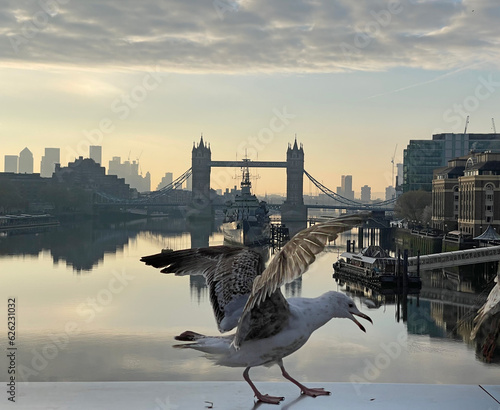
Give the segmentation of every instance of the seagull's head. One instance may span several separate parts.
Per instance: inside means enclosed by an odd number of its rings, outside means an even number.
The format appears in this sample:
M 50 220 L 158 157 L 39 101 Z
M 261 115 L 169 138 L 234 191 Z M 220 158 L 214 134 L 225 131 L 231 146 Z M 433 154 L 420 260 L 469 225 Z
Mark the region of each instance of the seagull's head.
M 373 324 L 372 319 L 367 315 L 360 312 L 352 299 L 346 295 L 342 293 L 336 292 L 331 292 L 333 293 L 337 303 L 336 310 L 336 317 L 343 318 L 347 318 L 353 321 L 362 331 L 366 332 L 364 326 L 354 317 L 357 316 L 366 320 Z

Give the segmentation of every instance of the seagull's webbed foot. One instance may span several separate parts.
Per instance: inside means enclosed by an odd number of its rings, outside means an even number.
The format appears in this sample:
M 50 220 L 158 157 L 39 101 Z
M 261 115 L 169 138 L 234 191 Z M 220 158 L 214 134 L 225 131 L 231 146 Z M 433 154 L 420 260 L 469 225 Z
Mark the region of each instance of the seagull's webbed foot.
M 249 373 L 250 367 L 247 367 L 244 372 L 243 374 L 244 378 L 250 386 L 252 389 L 256 398 L 261 402 L 262 402 L 270 404 L 280 404 L 280 402 L 284 400 L 284 397 L 272 396 L 271 396 L 267 394 L 264 395 L 261 393 L 259 391 L 250 379 L 249 377 Z
M 284 377 L 296 385 L 301 389 L 301 393 L 308 396 L 314 397 L 326 395 L 332 394 L 328 391 L 327 391 L 322 388 L 309 388 L 305 386 L 299 382 L 295 379 L 291 377 L 285 369 L 282 362 L 279 365 L 281 369 L 283 377 Z
M 308 387 L 302 385 L 301 389 L 301 393 L 308 396 L 315 397 L 325 395 L 329 395 L 332 393 L 321 388 L 306 388 Z
M 262 395 L 260 392 L 254 396 L 261 402 L 267 403 L 270 404 L 280 404 L 280 402 L 284 400 L 284 397 L 273 396 L 267 395 L 269 394 Z

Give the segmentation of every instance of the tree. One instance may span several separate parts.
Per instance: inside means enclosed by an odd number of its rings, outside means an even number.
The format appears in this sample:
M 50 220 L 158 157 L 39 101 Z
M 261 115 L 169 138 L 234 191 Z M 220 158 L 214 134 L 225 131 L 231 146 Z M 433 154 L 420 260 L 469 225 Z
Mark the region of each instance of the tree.
M 409 222 L 416 221 L 416 223 L 424 225 L 430 221 L 432 216 L 432 196 L 431 192 L 420 190 L 418 191 L 410 191 L 403 194 L 397 199 L 394 210 L 396 217 L 405 219 Z
M 52 183 L 45 186 L 41 193 L 42 200 L 47 203 L 53 204 L 56 213 L 67 212 L 83 212 L 89 204 L 90 198 L 89 194 L 87 194 L 83 188 L 75 186 L 69 186 L 65 184 Z
M 20 192 L 19 187 L 10 181 L 0 181 L 0 210 L 6 213 L 15 212 L 19 210 L 23 210 L 26 206 L 26 202 L 23 198 Z

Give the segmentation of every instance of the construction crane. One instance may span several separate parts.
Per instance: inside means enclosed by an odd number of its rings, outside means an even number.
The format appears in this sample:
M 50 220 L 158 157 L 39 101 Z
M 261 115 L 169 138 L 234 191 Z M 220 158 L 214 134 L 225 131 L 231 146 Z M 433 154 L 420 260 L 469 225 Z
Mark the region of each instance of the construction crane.
M 140 154 L 136 159 L 137 165 L 138 163 L 139 171 L 139 175 L 143 176 L 142 175 L 142 171 L 139 160 L 140 160 L 141 155 L 142 157 L 143 149 Z
M 392 176 L 391 183 L 393 187 L 395 187 L 394 176 L 394 161 L 396 153 L 397 147 L 398 146 L 396 143 L 395 149 L 393 155 L 391 159 L 392 169 Z
M 464 132 L 465 135 L 467 133 L 467 129 L 469 122 L 469 114 L 466 119 L 465 127 Z
M 497 133 L 496 130 L 494 119 L 493 117 L 492 119 L 492 126 L 493 132 L 496 134 Z

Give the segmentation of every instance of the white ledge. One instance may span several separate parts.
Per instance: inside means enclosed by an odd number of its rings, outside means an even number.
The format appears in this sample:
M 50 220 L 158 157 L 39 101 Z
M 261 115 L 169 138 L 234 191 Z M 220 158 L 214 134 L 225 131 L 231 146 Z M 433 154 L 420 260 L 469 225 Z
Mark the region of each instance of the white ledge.
M 255 405 L 252 391 L 246 382 L 43 382 L 16 384 L 16 403 L 9 403 L 4 388 L 1 400 L 0 408 L 25 409 L 103 409 L 138 410 L 203 409 L 207 408 L 232 410 L 260 408 L 295 409 L 373 409 L 387 410 L 391 409 L 440 410 L 445 409 L 462 410 L 500 410 L 500 386 L 458 385 L 318 383 L 307 383 L 308 387 L 322 387 L 331 392 L 331 396 L 311 397 L 301 396 L 298 388 L 289 382 L 256 382 L 257 387 L 264 393 L 286 397 L 279 406 L 260 403 Z

